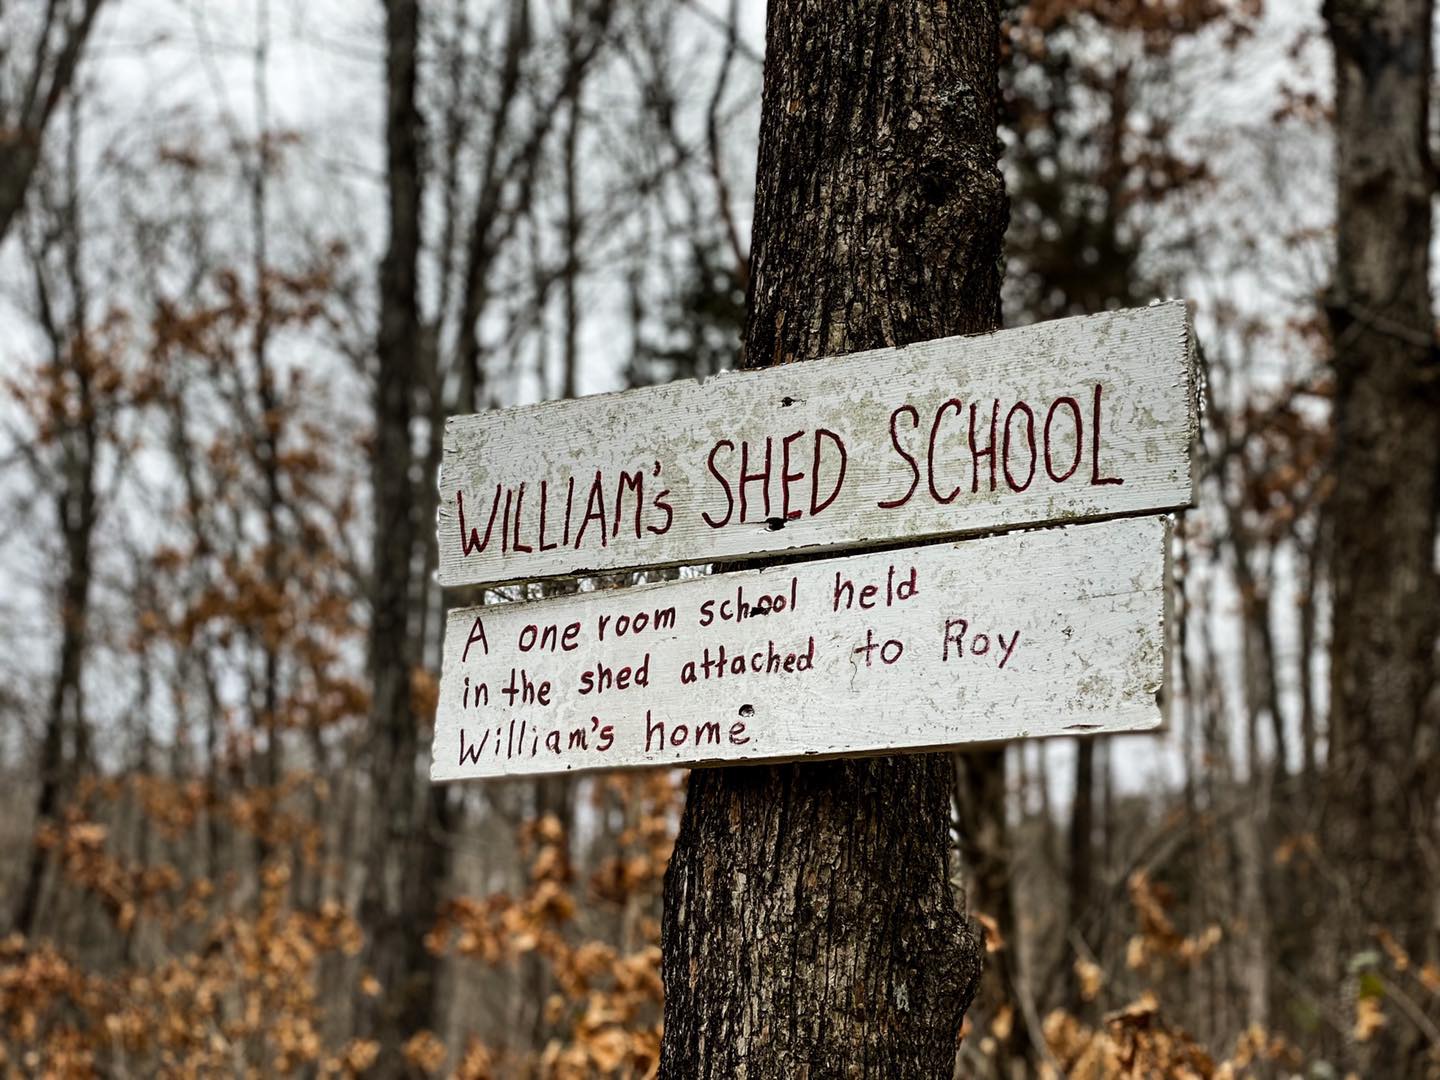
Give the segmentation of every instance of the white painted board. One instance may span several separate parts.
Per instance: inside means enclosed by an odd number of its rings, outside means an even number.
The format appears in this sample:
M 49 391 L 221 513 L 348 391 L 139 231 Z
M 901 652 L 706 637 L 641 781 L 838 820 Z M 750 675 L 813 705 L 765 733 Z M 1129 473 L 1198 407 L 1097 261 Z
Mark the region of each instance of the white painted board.
M 448 614 L 431 775 L 435 781 L 629 767 L 849 756 L 1054 735 L 1147 730 L 1159 726 L 1166 663 L 1164 582 L 1167 522 L 1153 517 L 1012 533 L 955 544 L 939 544 L 518 603 L 457 609 Z
M 620 393 L 450 418 L 439 479 L 439 579 L 444 585 L 493 584 L 586 573 L 848 549 L 903 541 L 979 535 L 1017 527 L 1167 511 L 1190 505 L 1194 396 L 1189 319 L 1183 302 L 1051 322 L 992 334 L 942 340 Z

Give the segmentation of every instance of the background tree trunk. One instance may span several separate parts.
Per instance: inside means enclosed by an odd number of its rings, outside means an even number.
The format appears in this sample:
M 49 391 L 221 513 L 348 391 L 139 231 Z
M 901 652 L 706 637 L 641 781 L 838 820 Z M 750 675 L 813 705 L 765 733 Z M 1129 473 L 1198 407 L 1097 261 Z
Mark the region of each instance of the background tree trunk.
M 1433 895 L 1435 883 L 1425 861 L 1434 851 L 1437 785 L 1435 716 L 1425 706 L 1434 683 L 1434 653 L 1440 617 L 1434 566 L 1440 468 L 1440 391 L 1429 284 L 1434 174 L 1428 144 L 1433 0 L 1330 0 L 1323 9 L 1335 54 L 1338 173 L 1338 258 L 1329 309 L 1336 376 L 1336 438 L 1332 503 L 1333 636 L 1327 841 L 1332 865 L 1345 883 L 1338 907 L 1340 962 L 1353 989 L 1367 992 L 1352 963 L 1361 951 L 1375 948 L 1374 930 L 1388 930 L 1418 961 L 1433 944 L 1433 911 L 1417 898 Z M 1397 1014 L 1355 1058 L 1369 1076 L 1409 1076 L 1419 1069 L 1417 1029 Z
M 1022 1075 L 1029 1053 L 1030 1034 L 1026 1017 L 1028 988 L 1023 983 L 1020 965 L 1020 928 L 1016 910 L 1012 858 L 1015 846 L 1007 811 L 1009 788 L 1006 750 L 1004 745 L 956 752 L 956 812 L 967 891 L 966 900 L 969 911 L 992 919 L 999 948 L 987 940 L 988 961 L 976 1004 L 992 1022 L 1004 1008 L 1011 1010 L 1007 1037 L 995 1037 L 996 1074 L 1000 1076 Z M 995 1024 L 988 1025 L 993 1036 Z
M 64 553 L 57 663 L 46 710 L 34 823 L 35 830 L 58 824 L 80 778 L 91 767 L 85 687 L 92 618 L 93 552 L 101 510 L 98 492 L 102 429 L 97 413 L 94 382 L 102 358 L 93 350 L 90 334 L 77 164 L 81 129 L 78 108 L 72 99 L 66 145 L 60 237 L 69 317 L 56 310 L 57 290 L 50 282 L 42 261 L 35 262 L 35 285 L 42 299 L 42 323 L 63 394 L 74 394 L 74 420 L 66 423 L 58 439 L 55 510 Z M 29 846 L 12 919 L 12 930 L 33 937 L 47 914 L 43 902 L 50 855 L 37 841 Z M 3 210 L 0 206 L 0 238 L 3 234 Z
M 661 1074 L 673 1077 L 950 1076 L 959 1030 L 979 977 L 982 945 L 960 914 L 950 883 L 948 830 L 952 767 L 945 754 L 696 771 L 667 877 L 662 941 L 666 1002 Z M 995 116 L 998 21 L 995 0 L 970 0 L 945 7 L 922 2 L 774 0 L 769 11 L 745 355 L 748 366 L 766 366 L 997 327 L 1006 201 L 996 162 Z
M 368 938 L 368 962 L 382 988 L 366 1026 L 381 1041 L 380 1075 L 400 1075 L 404 1070 L 399 1051 L 405 1038 L 435 1025 L 437 961 L 422 942 L 434 919 L 448 864 L 436 835 L 445 818 L 445 789 L 420 789 L 417 770 L 419 722 L 412 707 L 411 677 L 424 610 L 424 591 L 413 581 L 417 560 L 416 493 L 411 471 L 414 457 L 410 429 L 422 348 L 418 275 L 421 235 L 423 121 L 415 98 L 420 28 L 417 0 L 387 0 L 385 13 L 387 105 L 387 183 L 390 217 L 388 247 L 380 268 L 380 316 L 376 397 L 376 440 L 372 468 L 374 511 L 369 662 L 373 689 L 371 709 L 371 784 L 374 794 L 374 813 L 360 913 Z
M 1095 828 L 1094 801 L 1094 763 L 1096 739 L 1076 739 L 1075 782 L 1068 840 L 1068 863 L 1069 905 L 1067 923 L 1073 941 L 1065 943 L 1067 954 L 1075 952 L 1077 963 L 1087 950 L 1091 957 L 1097 952 L 1099 942 L 1086 932 L 1090 923 L 1094 875 L 1093 858 L 1093 839 Z M 1066 971 L 1066 1006 L 1074 1015 L 1081 1016 L 1086 1012 L 1085 995 L 1076 962 L 1072 961 Z

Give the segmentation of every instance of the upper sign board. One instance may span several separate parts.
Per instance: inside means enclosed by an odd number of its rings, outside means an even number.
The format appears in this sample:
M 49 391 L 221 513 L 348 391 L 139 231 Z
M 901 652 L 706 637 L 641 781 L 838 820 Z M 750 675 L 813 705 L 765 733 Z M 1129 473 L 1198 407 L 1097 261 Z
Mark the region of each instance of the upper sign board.
M 444 585 L 494 584 L 580 574 L 827 551 L 908 541 L 969 536 L 1040 524 L 1067 523 L 1177 509 L 1192 502 L 1191 447 L 1196 420 L 1189 319 L 1182 301 L 768 369 L 450 419 L 439 480 L 439 579 Z

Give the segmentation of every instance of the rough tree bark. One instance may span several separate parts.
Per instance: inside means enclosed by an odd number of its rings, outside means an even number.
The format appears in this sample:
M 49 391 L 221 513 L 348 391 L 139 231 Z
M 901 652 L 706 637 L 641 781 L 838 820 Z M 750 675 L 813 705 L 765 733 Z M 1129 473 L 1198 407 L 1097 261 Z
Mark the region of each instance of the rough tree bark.
M 1329 307 L 1336 375 L 1334 488 L 1330 503 L 1333 621 L 1326 837 L 1331 863 L 1346 885 L 1338 910 L 1342 965 L 1375 944 L 1374 927 L 1384 928 L 1419 960 L 1434 943 L 1434 913 L 1421 898 L 1433 895 L 1435 884 L 1425 859 L 1434 854 L 1437 787 L 1437 719 L 1434 713 L 1434 652 L 1440 624 L 1440 597 L 1434 567 L 1440 471 L 1440 386 L 1429 285 L 1429 258 L 1435 173 L 1428 146 L 1433 0 L 1328 0 L 1323 9 L 1335 56 L 1338 193 L 1338 255 Z M 1417 1030 L 1397 1013 L 1367 1046 L 1353 1049 L 1367 1076 L 1419 1074 Z
M 960 1026 L 980 975 L 982 946 L 959 911 L 949 880 L 948 832 L 952 766 L 945 754 L 696 771 L 666 881 L 662 946 L 666 1002 L 661 1074 L 668 1077 L 951 1076 Z M 745 356 L 749 366 L 766 366 L 997 327 L 1006 204 L 995 130 L 998 21 L 995 0 L 937 4 L 923 0 L 772 0 L 769 12 Z
M 417 769 L 419 723 L 411 703 L 411 671 L 416 661 L 424 592 L 415 583 L 418 536 L 410 427 L 422 345 L 418 274 L 421 234 L 423 122 L 415 99 L 420 26 L 417 0 L 387 0 L 385 7 L 387 102 L 387 189 L 390 215 L 388 247 L 380 268 L 380 319 L 377 348 L 376 441 L 372 466 L 374 524 L 369 665 L 373 691 L 371 710 L 371 783 L 375 808 L 360 915 L 369 939 L 368 961 L 383 989 L 364 1025 L 382 1044 L 378 1075 L 404 1075 L 400 1047 L 407 1037 L 432 1024 L 436 1008 L 437 961 L 423 946 L 424 929 L 434 917 L 447 863 L 434 833 L 445 812 L 444 789 L 421 789 Z

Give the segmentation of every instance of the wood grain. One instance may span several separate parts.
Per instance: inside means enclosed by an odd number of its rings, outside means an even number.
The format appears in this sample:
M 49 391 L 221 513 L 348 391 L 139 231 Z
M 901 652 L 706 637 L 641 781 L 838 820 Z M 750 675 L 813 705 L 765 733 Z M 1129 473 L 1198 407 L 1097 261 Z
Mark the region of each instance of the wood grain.
M 1074 522 L 1176 509 L 1191 503 L 1191 445 L 1195 421 L 1190 327 L 1184 303 L 1168 303 L 983 335 L 951 338 L 803 364 L 450 419 L 440 473 L 439 578 L 444 585 L 492 584 L 586 573 L 837 550 L 901 541 L 977 535 L 1035 524 Z
M 1158 726 L 1166 663 L 1164 573 L 1167 524 L 1162 518 L 1138 518 L 832 559 L 559 598 L 453 610 L 448 618 L 431 775 L 435 781 L 609 768 L 850 756 L 1052 735 L 1146 730 Z M 581 693 L 600 666 L 645 672 L 647 685 Z M 532 688 L 550 687 L 529 704 L 508 702 L 502 690 L 522 669 Z M 723 645 L 727 657 L 744 656 L 746 671 L 703 677 L 705 657 L 716 660 Z M 784 598 L 769 614 L 754 614 L 763 596 Z M 743 621 L 725 621 L 724 613 L 738 614 L 742 597 L 752 611 Z M 714 725 L 699 748 L 694 738 L 703 725 Z M 650 729 L 664 724 L 664 748 Z M 685 684 L 687 664 L 701 677 Z

